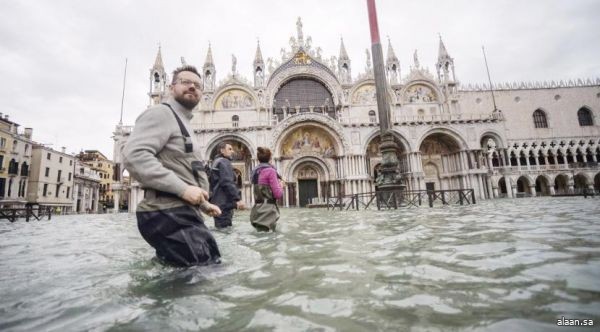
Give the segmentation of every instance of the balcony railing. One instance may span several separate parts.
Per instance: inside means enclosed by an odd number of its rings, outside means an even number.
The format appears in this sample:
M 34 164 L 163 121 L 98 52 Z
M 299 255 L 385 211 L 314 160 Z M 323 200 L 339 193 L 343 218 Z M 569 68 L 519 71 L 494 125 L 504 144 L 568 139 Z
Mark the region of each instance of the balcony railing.
M 498 171 L 502 173 L 531 171 L 533 172 L 540 171 L 565 170 L 570 169 L 600 169 L 600 164 L 597 162 L 576 162 L 578 163 L 561 164 L 533 165 L 507 166 L 503 166 L 493 167 L 493 171 Z
M 392 117 L 392 122 L 401 124 L 408 123 L 434 123 L 463 122 L 475 122 L 496 121 L 502 119 L 502 115 L 495 113 L 461 113 L 457 114 L 447 114 L 421 115 L 416 116 L 412 115 L 402 116 L 396 116 Z
M 226 129 L 230 128 L 233 129 L 253 127 L 268 127 L 276 125 L 278 122 L 274 119 L 273 120 L 253 121 L 239 121 L 217 122 L 204 122 L 198 125 L 200 129 Z
M 411 115 L 403 116 L 392 116 L 392 123 L 401 124 L 438 123 L 452 123 L 475 122 L 497 121 L 502 119 L 502 114 L 484 113 L 463 113 L 459 114 L 447 114 L 431 115 L 415 116 Z M 286 118 L 313 112 L 294 112 L 296 113 L 276 114 L 272 120 L 250 121 L 204 122 L 198 125 L 201 130 L 211 129 L 244 128 L 255 127 L 274 126 Z M 351 117 L 338 117 L 334 119 L 340 123 L 348 125 L 358 124 L 363 125 L 377 125 L 379 121 L 372 121 L 375 119 L 363 116 Z M 318 114 L 327 114 L 329 113 L 314 112 Z

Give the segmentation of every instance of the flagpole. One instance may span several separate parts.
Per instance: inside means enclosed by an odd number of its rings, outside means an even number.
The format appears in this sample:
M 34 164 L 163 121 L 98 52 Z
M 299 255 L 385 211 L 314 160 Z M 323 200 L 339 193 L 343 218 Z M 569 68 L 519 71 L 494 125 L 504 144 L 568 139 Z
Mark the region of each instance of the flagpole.
M 121 107 L 120 114 L 120 118 L 119 125 L 122 125 L 123 109 L 124 101 L 125 85 L 126 81 L 127 63 L 127 57 L 125 63 L 124 76 L 122 94 Z
M 496 105 L 494 93 L 492 83 L 490 74 L 487 60 L 485 50 L 483 44 L 482 46 L 482 50 L 486 67 L 486 68 L 488 79 L 490 86 L 490 90 L 492 97 L 494 109 L 493 112 L 497 111 L 497 107 Z

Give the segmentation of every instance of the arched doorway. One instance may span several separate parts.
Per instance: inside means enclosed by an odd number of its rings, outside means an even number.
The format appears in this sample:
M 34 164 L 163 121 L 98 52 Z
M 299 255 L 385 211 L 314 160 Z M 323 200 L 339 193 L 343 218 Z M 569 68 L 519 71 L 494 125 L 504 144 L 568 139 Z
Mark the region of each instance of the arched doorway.
M 550 186 L 548 180 L 543 176 L 541 175 L 537 177 L 536 182 L 536 191 L 539 196 L 549 196 L 551 195 L 550 190 Z
M 423 172 L 427 169 L 433 172 L 435 169 L 437 174 L 437 181 L 432 178 L 425 178 L 425 188 L 434 187 L 435 190 L 458 189 L 466 187 L 462 177 L 441 176 L 445 174 L 460 172 L 469 166 L 464 165 L 464 156 L 461 156 L 460 145 L 453 136 L 443 133 L 433 133 L 426 137 L 422 142 L 419 148 Z
M 524 176 L 522 176 L 518 178 L 517 183 L 517 197 L 528 197 L 532 195 L 530 187 L 530 182 L 528 178 Z
M 305 207 L 310 204 L 318 204 L 323 202 L 325 197 L 331 196 L 330 187 L 330 176 L 328 167 L 323 161 L 315 157 L 303 157 L 293 163 L 287 177 L 293 179 L 288 182 L 289 205 L 294 206 Z
M 423 169 L 425 177 L 424 182 L 425 180 L 426 190 L 430 191 L 437 190 L 441 189 L 440 182 L 440 176 L 438 167 L 433 163 L 429 163 L 425 165 L 424 165 Z
M 580 173 L 575 176 L 573 180 L 574 180 L 574 193 L 577 194 L 583 194 L 588 187 L 589 182 L 587 177 L 583 174 Z
M 277 162 L 287 183 L 286 198 L 286 205 L 303 207 L 312 202 L 323 201 L 327 197 L 343 192 L 340 181 L 330 181 L 333 177 L 329 170 L 335 169 L 340 160 L 337 156 L 341 147 L 336 135 L 321 123 L 309 122 L 302 122 L 301 124 L 293 127 L 285 133 L 277 146 Z
M 594 189 L 597 194 L 600 194 L 600 173 L 598 173 L 594 178 Z
M 561 174 L 556 177 L 554 183 L 555 192 L 557 195 L 561 195 L 568 194 L 568 176 L 564 174 Z
M 499 197 L 507 197 L 508 195 L 507 187 L 505 177 L 503 177 L 498 181 Z
M 315 199 L 319 197 L 319 187 L 318 183 L 319 178 L 317 168 L 313 163 L 303 163 L 299 168 L 296 177 L 298 185 L 298 205 L 301 207 L 305 207 L 309 204 L 313 203 Z

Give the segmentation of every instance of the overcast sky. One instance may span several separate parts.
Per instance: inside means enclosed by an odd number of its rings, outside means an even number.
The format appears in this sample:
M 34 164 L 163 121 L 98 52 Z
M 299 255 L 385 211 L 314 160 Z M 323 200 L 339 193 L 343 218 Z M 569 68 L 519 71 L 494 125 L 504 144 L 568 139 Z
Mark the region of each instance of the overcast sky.
M 64 145 L 69 153 L 96 148 L 112 159 L 112 132 L 119 121 L 125 57 L 128 61 L 123 123 L 133 125 L 136 117 L 148 106 L 149 70 L 152 66 L 160 43 L 167 72 L 180 65 L 180 57 L 185 57 L 187 63 L 202 67 L 210 41 L 219 82 L 231 71 L 231 53 L 236 55 L 238 72 L 250 79 L 257 38 L 260 42 L 264 58 L 279 58 L 281 47 L 289 48 L 289 38 L 296 35 L 296 19 L 302 17 L 304 35 L 312 37 L 313 47 L 321 46 L 323 57 L 338 56 L 342 36 L 352 62 L 353 77 L 363 72 L 366 62 L 365 48 L 371 48 L 365 0 L 224 0 L 168 1 L 114 0 L 92 1 L 60 0 L 46 1 L 0 0 L 0 69 L 2 112 L 23 127 L 32 127 L 35 141 L 52 145 L 57 151 Z M 389 37 L 401 64 L 402 76 L 406 75 L 413 62 L 413 53 L 417 48 L 421 66 L 429 67 L 433 73 L 437 57 L 439 33 L 455 63 L 457 79 L 463 84 L 487 82 L 481 48 L 485 44 L 493 82 L 534 81 L 600 77 L 600 1 L 596 0 L 415 1 L 379 0 L 377 6 L 381 38 Z

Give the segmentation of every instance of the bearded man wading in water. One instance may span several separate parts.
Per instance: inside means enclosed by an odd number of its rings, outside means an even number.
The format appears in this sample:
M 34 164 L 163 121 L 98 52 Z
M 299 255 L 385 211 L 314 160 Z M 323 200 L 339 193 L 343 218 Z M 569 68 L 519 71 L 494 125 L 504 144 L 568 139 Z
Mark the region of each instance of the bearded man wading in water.
M 170 88 L 171 96 L 166 102 L 150 107 L 137 118 L 135 126 L 123 151 L 124 164 L 131 176 L 140 182 L 145 191 L 145 197 L 137 207 L 136 215 L 141 236 L 156 250 L 157 257 L 166 263 L 179 266 L 201 265 L 215 263 L 220 263 L 220 254 L 216 241 L 205 225 L 200 210 L 211 216 L 217 216 L 222 213 L 218 207 L 208 202 L 208 183 L 197 141 L 188 133 L 193 133 L 190 123 L 192 111 L 202 97 L 202 79 L 194 66 L 185 66 L 175 70 Z

